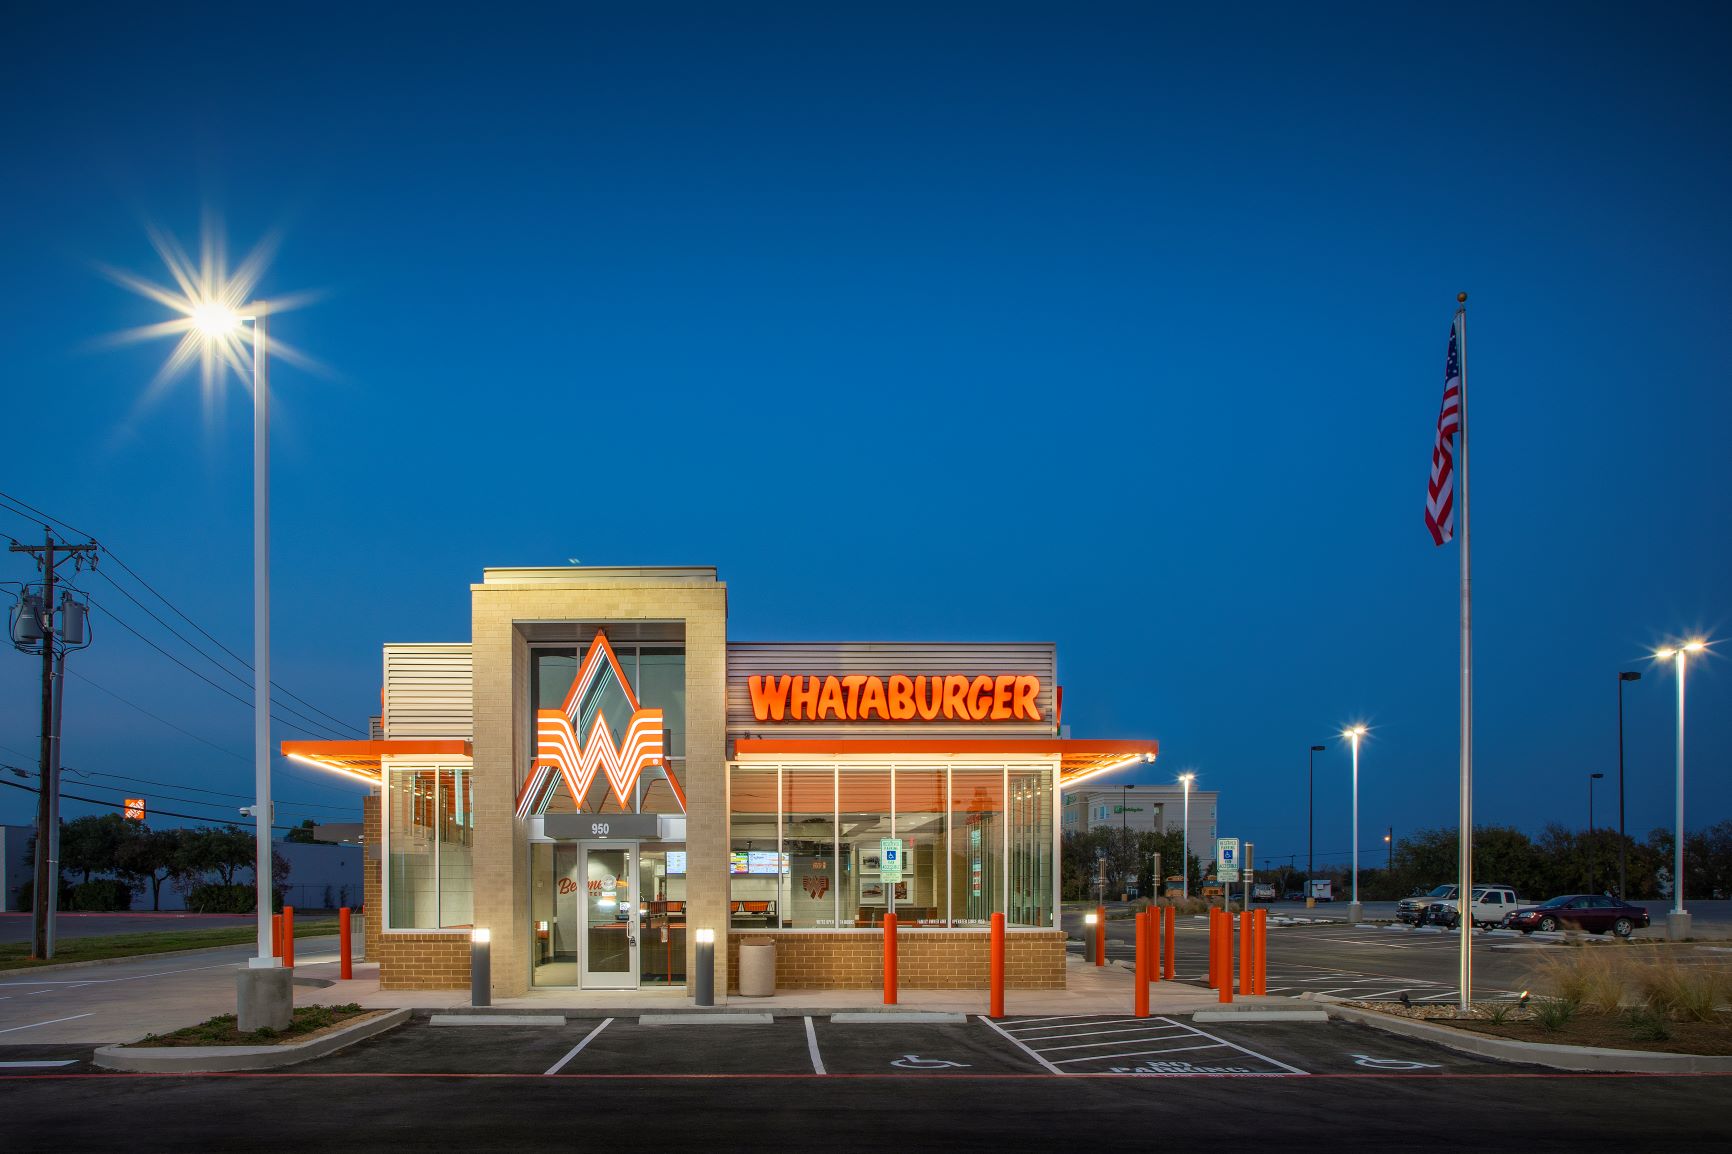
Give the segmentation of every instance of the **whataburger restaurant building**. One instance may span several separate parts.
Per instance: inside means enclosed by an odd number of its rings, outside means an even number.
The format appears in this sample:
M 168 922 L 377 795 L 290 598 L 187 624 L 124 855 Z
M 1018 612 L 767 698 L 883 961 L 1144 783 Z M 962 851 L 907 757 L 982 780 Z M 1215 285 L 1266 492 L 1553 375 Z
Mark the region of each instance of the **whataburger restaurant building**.
M 727 635 L 727 588 L 712 568 L 489 569 L 473 590 L 469 643 L 385 645 L 381 713 L 368 742 L 285 741 L 284 754 L 374 786 L 366 801 L 365 945 L 385 989 L 467 988 L 472 930 L 489 931 L 493 995 L 685 986 L 699 929 L 715 933 L 718 995 L 732 987 L 740 941 L 774 939 L 778 989 L 873 988 L 880 982 L 885 915 L 896 913 L 902 987 L 984 989 L 991 915 L 1005 914 L 1009 988 L 1062 988 L 1065 942 L 1059 929 L 1057 796 L 1075 782 L 1155 757 L 1155 742 L 1065 739 L 1052 644 L 731 642 Z

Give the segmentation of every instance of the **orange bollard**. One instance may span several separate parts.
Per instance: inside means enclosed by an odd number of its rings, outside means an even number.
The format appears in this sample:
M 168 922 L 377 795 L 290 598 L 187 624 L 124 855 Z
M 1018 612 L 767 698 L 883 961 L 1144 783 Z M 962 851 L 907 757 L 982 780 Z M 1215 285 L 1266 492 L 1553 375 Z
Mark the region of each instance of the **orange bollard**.
M 272 956 L 279 958 L 283 956 L 282 933 L 282 914 L 273 914 L 272 919 Z
M 1103 906 L 1097 906 L 1096 913 L 1096 939 L 1095 962 L 1097 967 L 1105 966 L 1106 942 L 1106 913 Z
M 1238 991 L 1240 995 L 1251 995 L 1255 993 L 1255 962 L 1256 946 L 1255 915 L 1247 909 L 1239 916 L 1239 932 L 1240 946 Z
M 1165 911 L 1164 972 L 1165 979 L 1170 980 L 1174 979 L 1176 971 L 1175 959 L 1176 955 L 1176 907 L 1168 906 Z
M 1219 952 L 1218 947 L 1219 919 L 1218 911 L 1210 909 L 1208 916 L 1208 935 L 1207 952 L 1208 966 L 1206 984 L 1209 989 L 1217 988 L 1216 972 Z
M 1267 994 L 1267 910 L 1259 910 L 1256 918 L 1257 932 L 1257 993 L 1261 995 Z
M 351 948 L 352 944 L 351 911 L 348 907 L 342 907 L 339 912 L 340 962 L 340 980 L 352 980 L 352 963 Z
M 883 1003 L 887 1005 L 897 1005 L 898 960 L 897 919 L 895 913 L 887 913 L 883 920 L 884 941 L 883 946 Z
M 1223 912 L 1220 917 L 1222 931 L 1219 938 L 1219 960 L 1216 971 L 1219 978 L 1218 993 L 1218 1001 L 1223 1004 L 1230 1003 L 1233 999 L 1233 928 L 1231 915 Z
M 282 914 L 283 936 L 283 959 L 285 967 L 293 969 L 294 963 L 294 946 L 293 907 L 285 905 Z
M 989 967 L 989 1017 L 995 1019 L 1004 1017 L 1005 957 L 1005 916 L 1001 911 L 991 916 Z
M 1149 968 L 1149 916 L 1147 912 L 1139 912 L 1135 918 L 1135 989 L 1133 1009 L 1133 1017 L 1148 1018 L 1150 1004 L 1148 978 Z

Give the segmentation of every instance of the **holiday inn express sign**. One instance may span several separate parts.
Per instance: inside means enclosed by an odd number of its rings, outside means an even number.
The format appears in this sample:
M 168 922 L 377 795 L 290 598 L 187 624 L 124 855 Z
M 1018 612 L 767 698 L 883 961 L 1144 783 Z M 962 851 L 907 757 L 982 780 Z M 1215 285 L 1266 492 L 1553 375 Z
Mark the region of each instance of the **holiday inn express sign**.
M 804 721 L 929 721 L 1022 722 L 1043 720 L 1037 701 L 1042 688 L 1040 677 L 1019 674 L 941 675 L 875 675 L 851 674 L 843 676 L 753 675 L 747 679 L 753 717 L 759 722 Z

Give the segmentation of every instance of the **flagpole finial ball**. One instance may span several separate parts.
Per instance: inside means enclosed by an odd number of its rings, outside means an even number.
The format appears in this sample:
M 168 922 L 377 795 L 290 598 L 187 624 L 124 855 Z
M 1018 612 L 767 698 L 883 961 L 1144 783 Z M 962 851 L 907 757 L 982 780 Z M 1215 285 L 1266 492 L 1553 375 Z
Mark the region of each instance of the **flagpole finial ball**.
M 1459 303 L 1464 303 L 1467 299 L 1467 294 L 1464 292 L 1458 292 L 1457 299 Z

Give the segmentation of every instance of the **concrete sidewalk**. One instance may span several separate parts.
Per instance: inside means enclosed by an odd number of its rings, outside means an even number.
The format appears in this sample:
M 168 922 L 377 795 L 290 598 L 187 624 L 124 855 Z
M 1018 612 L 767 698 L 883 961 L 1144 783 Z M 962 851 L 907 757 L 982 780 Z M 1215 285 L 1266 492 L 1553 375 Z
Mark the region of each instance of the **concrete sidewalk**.
M 72 966 L 0 972 L 0 1044 L 83 1043 L 130 1042 L 146 1035 L 174 1030 L 235 1009 L 235 974 L 255 951 L 251 943 L 188 954 L 126 958 Z M 336 937 L 297 938 L 296 1004 L 356 1000 L 331 997 L 327 988 L 302 983 L 320 971 L 338 972 Z
M 716 1001 L 731 1010 L 796 1015 L 899 1010 L 983 1014 L 989 1009 L 986 990 L 900 990 L 896 1006 L 886 1006 L 879 989 L 786 991 L 767 998 L 733 996 Z M 1017 1016 L 1057 1016 L 1130 1013 L 1133 1009 L 1134 975 L 1128 967 L 1117 963 L 1098 968 L 1073 957 L 1067 959 L 1065 990 L 1006 991 L 1005 1011 Z M 646 988 L 634 991 L 587 991 L 563 987 L 535 989 L 520 997 L 492 999 L 493 1011 L 567 1012 L 582 1015 L 675 1011 L 694 1008 L 685 988 Z M 321 1002 L 356 1002 L 369 1007 L 408 1007 L 431 1010 L 468 1008 L 468 991 L 379 990 L 376 965 L 357 963 L 353 979 L 319 991 Z M 1218 1005 L 1217 992 L 1182 982 L 1157 982 L 1151 986 L 1151 1013 L 1186 1014 Z M 334 978 L 337 967 L 334 959 L 324 966 L 297 966 L 297 977 Z M 1283 998 L 1235 998 L 1236 1002 L 1289 1002 Z

